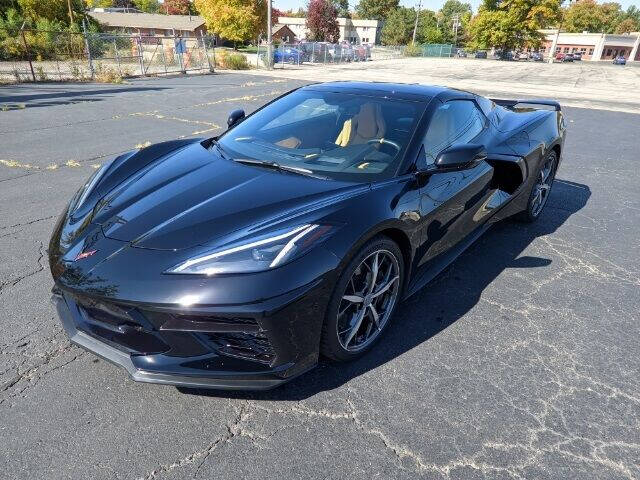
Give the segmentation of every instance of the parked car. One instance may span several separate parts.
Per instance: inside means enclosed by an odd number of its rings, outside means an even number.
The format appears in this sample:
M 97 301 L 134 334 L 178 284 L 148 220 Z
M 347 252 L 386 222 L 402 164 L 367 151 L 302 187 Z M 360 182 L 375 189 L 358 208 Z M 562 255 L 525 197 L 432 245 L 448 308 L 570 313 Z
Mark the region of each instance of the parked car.
M 367 54 L 367 49 L 368 48 L 363 45 L 359 45 L 354 47 L 354 60 L 357 61 L 365 61 L 368 59 Z
M 531 52 L 530 60 L 540 62 L 544 60 L 543 56 L 541 53 L 537 52 L 533 52 L 532 54 Z
M 331 59 L 332 61 L 337 62 L 341 61 L 342 49 L 340 45 L 338 44 L 326 44 L 328 55 Z
M 343 82 L 311 85 L 296 89 L 248 115 L 237 109 L 228 116 L 226 132 L 207 139 L 191 138 L 164 142 L 118 155 L 114 160 L 104 162 L 72 198 L 55 225 L 47 252 L 54 285 L 52 298 L 70 341 L 125 369 L 137 381 L 196 388 L 266 389 L 276 387 L 315 367 L 321 355 L 337 361 L 355 360 L 369 350 L 379 359 L 406 346 L 401 321 L 393 325 L 398 304 L 427 285 L 495 222 L 516 215 L 523 222 L 535 222 L 544 212 L 561 159 L 565 136 L 565 123 L 559 103 L 551 100 L 528 100 L 524 103 L 553 109 L 516 108 L 520 100 L 493 100 L 463 91 L 424 85 Z M 509 239 L 509 226 L 501 226 L 502 240 L 488 239 L 482 247 L 458 260 L 458 265 L 474 261 L 476 256 L 519 246 L 523 235 L 534 236 L 547 226 L 519 227 Z M 528 292 L 510 295 L 508 302 L 517 307 Z M 395 327 L 382 346 L 375 342 L 387 334 L 389 325 Z M 455 309 L 455 290 L 445 293 Z M 476 101 L 491 120 L 486 125 Z M 523 135 L 535 142 L 517 140 Z
M 333 45 L 326 42 L 315 42 L 314 45 L 314 53 L 312 61 L 317 62 L 331 62 L 333 58 Z
M 498 60 L 505 61 L 513 61 L 515 57 L 512 51 L 496 51 L 494 58 Z
M 356 61 L 354 49 L 351 45 L 351 44 L 347 42 L 343 42 L 341 45 L 342 59 L 342 61 L 348 61 L 346 62 Z
M 315 48 L 315 44 L 311 42 L 299 42 L 295 48 L 301 52 L 304 61 L 315 61 L 314 57 L 316 56 Z
M 565 53 L 557 53 L 555 57 L 555 61 L 560 62 L 573 62 L 573 57 L 571 54 Z
M 274 51 L 274 63 L 304 63 L 304 56 L 301 50 L 295 48 L 289 47 L 279 48 Z
M 481 59 L 486 59 L 487 57 L 487 52 L 485 51 L 479 51 L 475 52 L 474 58 Z
M 575 52 L 571 54 L 573 55 L 572 56 L 574 61 L 581 61 L 582 59 L 582 53 L 580 52 Z
M 456 52 L 456 56 L 460 57 L 461 58 L 466 58 L 467 56 L 467 52 L 462 49 L 457 49 Z
M 612 63 L 618 65 L 626 65 L 626 58 L 623 56 L 616 56 L 618 57 L 614 58 Z
M 528 61 L 530 57 L 528 52 L 521 52 L 516 55 L 516 60 L 521 61 Z

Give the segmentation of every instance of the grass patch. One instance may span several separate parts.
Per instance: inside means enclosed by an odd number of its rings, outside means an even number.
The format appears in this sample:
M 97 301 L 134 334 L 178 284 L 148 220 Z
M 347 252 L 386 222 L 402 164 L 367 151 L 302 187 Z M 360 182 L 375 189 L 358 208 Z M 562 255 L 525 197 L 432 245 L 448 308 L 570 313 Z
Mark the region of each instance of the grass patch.
M 248 46 L 239 47 L 238 50 L 240 52 L 254 54 L 258 53 L 258 48 L 259 47 L 250 45 Z

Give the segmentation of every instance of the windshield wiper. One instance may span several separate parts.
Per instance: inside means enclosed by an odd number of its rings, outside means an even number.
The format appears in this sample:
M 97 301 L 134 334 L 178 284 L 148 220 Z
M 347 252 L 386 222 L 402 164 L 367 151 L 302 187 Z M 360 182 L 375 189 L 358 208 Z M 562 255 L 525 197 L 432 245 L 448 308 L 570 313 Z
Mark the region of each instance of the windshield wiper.
M 237 158 L 236 157 L 235 161 L 239 163 L 258 166 L 275 170 L 282 172 L 288 172 L 319 179 L 327 180 L 329 178 L 316 174 L 312 171 L 304 168 L 285 165 L 282 165 L 274 161 L 264 161 L 251 159 Z
M 214 139 L 210 139 L 210 146 L 215 146 L 218 151 L 219 154 L 223 159 L 228 160 L 230 159 L 224 154 L 224 151 L 222 147 L 218 141 Z

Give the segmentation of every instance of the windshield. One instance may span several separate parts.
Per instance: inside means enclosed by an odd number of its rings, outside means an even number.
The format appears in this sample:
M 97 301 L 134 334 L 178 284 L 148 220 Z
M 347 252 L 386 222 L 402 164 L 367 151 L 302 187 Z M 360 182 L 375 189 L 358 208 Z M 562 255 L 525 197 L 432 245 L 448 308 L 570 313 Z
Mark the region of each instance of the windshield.
M 393 175 L 424 108 L 422 103 L 344 93 L 308 90 L 298 90 L 274 102 L 248 118 L 219 138 L 218 144 L 227 156 L 237 160 L 249 159 L 276 163 L 283 166 L 304 169 L 320 176 L 338 180 L 355 181 L 373 181 Z

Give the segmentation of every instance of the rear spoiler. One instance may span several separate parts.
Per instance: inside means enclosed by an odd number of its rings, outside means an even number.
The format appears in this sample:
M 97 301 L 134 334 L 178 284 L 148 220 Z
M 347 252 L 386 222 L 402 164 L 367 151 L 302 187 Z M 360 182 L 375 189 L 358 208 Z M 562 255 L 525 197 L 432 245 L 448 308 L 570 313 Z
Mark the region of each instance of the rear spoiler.
M 561 106 L 558 102 L 553 100 L 539 99 L 532 99 L 512 100 L 494 99 L 490 99 L 496 104 L 504 107 L 511 108 L 521 104 L 524 105 L 541 105 L 553 107 L 557 111 L 561 111 Z

